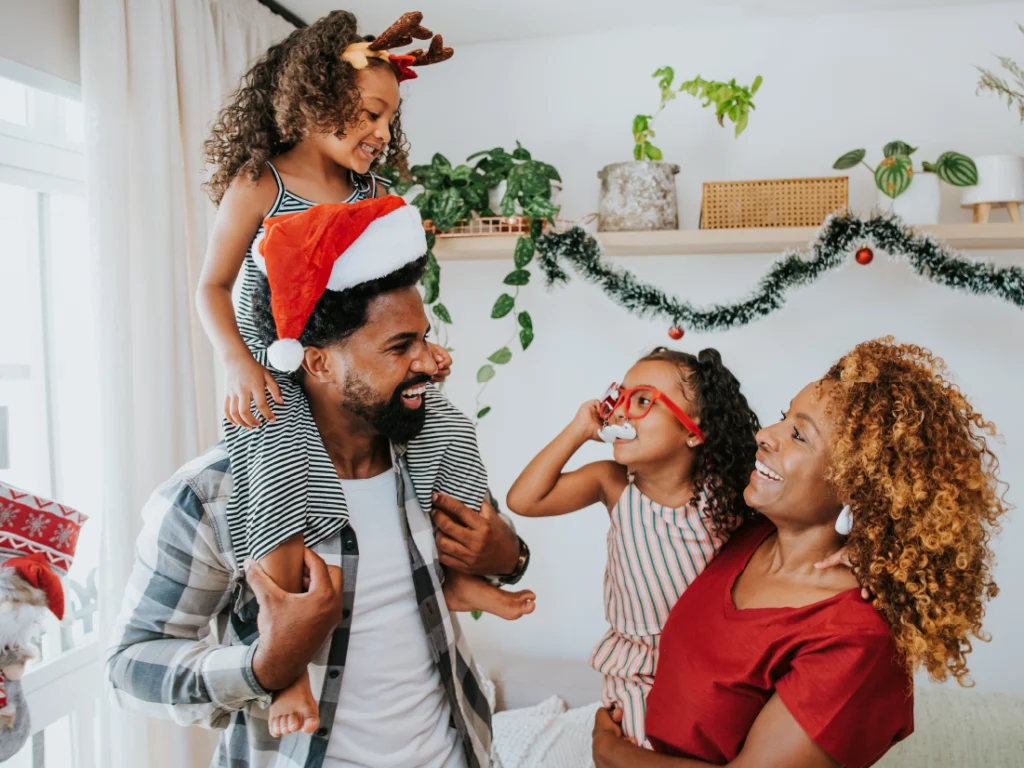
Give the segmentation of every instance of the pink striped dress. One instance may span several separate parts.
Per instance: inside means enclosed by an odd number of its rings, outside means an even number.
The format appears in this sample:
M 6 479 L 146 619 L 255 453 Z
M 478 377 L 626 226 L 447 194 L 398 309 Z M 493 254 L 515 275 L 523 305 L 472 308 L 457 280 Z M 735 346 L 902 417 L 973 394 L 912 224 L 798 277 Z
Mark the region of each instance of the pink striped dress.
M 605 676 L 601 702 L 607 707 L 615 705 L 623 708 L 623 732 L 649 748 L 644 727 L 647 695 L 654 683 L 660 635 L 671 610 L 685 588 L 702 572 L 728 538 L 726 534 L 714 534 L 706 513 L 706 495 L 701 494 L 697 502 L 673 509 L 653 502 L 631 482 L 625 489 L 611 513 L 611 524 L 607 539 L 608 556 L 604 584 L 606 618 L 611 626 L 590 656 L 590 665 Z

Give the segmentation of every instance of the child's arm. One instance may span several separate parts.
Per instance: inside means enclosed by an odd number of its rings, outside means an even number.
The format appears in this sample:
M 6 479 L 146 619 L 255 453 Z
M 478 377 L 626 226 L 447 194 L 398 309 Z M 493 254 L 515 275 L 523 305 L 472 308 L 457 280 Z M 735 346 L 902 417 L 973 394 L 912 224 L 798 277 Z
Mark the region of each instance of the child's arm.
M 507 498 L 508 509 L 525 516 L 536 517 L 560 515 L 578 510 L 600 501 L 608 507 L 609 499 L 615 499 L 626 484 L 626 469 L 612 461 L 595 462 L 570 473 L 561 473 L 564 466 L 582 445 L 591 439 L 596 439 L 601 422 L 598 416 L 598 401 L 594 400 L 583 404 L 572 422 L 546 447 L 531 462 L 512 486 Z
M 241 336 L 236 322 L 232 300 L 232 288 L 241 268 L 247 250 L 265 215 L 272 206 L 277 194 L 276 181 L 265 173 L 255 186 L 243 177 L 237 178 L 226 191 L 219 207 L 196 295 L 197 308 L 207 334 L 224 362 L 227 372 L 225 415 L 233 424 L 255 428 L 260 424 L 250 411 L 250 402 L 255 401 L 259 410 L 267 420 L 274 421 L 274 416 L 266 400 L 265 389 L 269 388 L 276 402 L 283 403 L 279 388 L 271 373 L 255 361 Z

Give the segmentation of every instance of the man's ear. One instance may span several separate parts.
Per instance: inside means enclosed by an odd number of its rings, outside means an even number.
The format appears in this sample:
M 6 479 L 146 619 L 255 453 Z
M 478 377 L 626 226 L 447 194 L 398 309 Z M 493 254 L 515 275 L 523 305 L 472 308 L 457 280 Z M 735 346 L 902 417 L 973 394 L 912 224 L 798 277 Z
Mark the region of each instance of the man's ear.
M 302 366 L 306 374 L 323 383 L 328 383 L 342 380 L 344 376 L 344 367 L 340 355 L 333 355 L 326 349 L 307 346 L 304 351 L 304 357 Z

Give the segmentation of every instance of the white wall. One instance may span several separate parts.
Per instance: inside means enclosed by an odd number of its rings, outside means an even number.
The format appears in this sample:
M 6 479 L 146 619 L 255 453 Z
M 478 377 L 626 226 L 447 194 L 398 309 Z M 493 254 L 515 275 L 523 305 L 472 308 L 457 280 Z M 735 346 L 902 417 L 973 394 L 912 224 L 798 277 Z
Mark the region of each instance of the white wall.
M 0 0 L 0 56 L 73 83 L 80 83 L 79 50 L 79 0 Z
M 539 157 L 557 165 L 565 181 L 563 216 L 573 219 L 596 209 L 599 167 L 630 157 L 632 115 L 654 108 L 658 93 L 649 73 L 671 63 L 679 75 L 750 81 L 759 73 L 765 78 L 749 128 L 738 142 L 686 96 L 671 104 L 658 125 L 658 146 L 683 169 L 678 181 L 682 227 L 697 227 L 702 181 L 826 175 L 836 157 L 854 147 L 867 146 L 875 163 L 885 142 L 899 138 L 921 147 L 918 158 L 931 159 L 949 148 L 971 154 L 1021 152 L 1024 129 L 996 98 L 975 96 L 976 64 L 991 65 L 993 52 L 1024 55 L 1024 40 L 1013 23 L 1024 18 L 1024 2 L 968 8 L 651 30 L 626 34 L 462 47 L 444 67 L 431 68 L 407 87 L 406 127 L 418 162 L 437 150 L 458 161 L 476 150 L 522 141 Z M 887 333 L 929 347 L 946 358 L 962 387 L 1006 438 L 997 446 L 1011 502 L 1024 503 L 1024 409 L 1019 398 L 1024 372 L 1024 312 L 994 300 L 962 295 L 916 278 L 905 266 L 879 258 L 867 268 L 853 264 L 794 294 L 785 309 L 749 327 L 717 334 L 687 334 L 680 346 L 691 351 L 715 345 L 736 372 L 763 421 L 772 420 L 795 393 L 857 342 Z M 496 407 L 479 429 L 495 492 L 503 495 L 529 458 L 569 420 L 582 400 L 596 396 L 646 349 L 667 342 L 665 323 L 636 320 L 590 286 L 577 283 L 549 294 L 538 283 L 523 290 L 523 305 L 533 313 L 538 340 L 494 379 L 485 399 Z M 595 508 L 561 519 L 519 522 L 534 554 L 526 585 L 539 593 L 536 614 L 511 625 L 491 617 L 464 623 L 477 647 L 583 661 L 605 628 L 601 600 L 606 514 Z M 444 263 L 442 295 L 454 318 L 455 370 L 448 393 L 467 412 L 474 406 L 476 367 L 511 334 L 507 321 L 491 321 L 488 314 L 511 262 Z M 980 689 L 1024 692 L 1024 616 L 1023 522 L 1015 511 L 998 542 L 996 578 L 1004 592 L 991 604 L 986 625 L 995 637 L 991 644 L 977 644 L 971 663 Z M 642 276 L 701 304 L 736 299 L 751 289 L 770 263 L 772 255 L 625 258 L 621 262 Z M 851 181 L 852 204 L 864 212 L 874 203 L 873 184 L 866 171 L 853 171 Z M 965 220 L 954 191 L 946 190 L 944 220 Z M 1024 254 L 989 252 L 977 255 L 1024 266 Z M 595 444 L 580 453 L 579 462 L 601 458 L 607 452 Z

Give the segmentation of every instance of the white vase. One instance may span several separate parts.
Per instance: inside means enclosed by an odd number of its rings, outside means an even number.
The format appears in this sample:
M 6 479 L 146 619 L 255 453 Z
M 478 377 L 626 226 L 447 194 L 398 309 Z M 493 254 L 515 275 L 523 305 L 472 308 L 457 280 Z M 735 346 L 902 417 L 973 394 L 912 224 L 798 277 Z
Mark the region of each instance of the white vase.
M 503 180 L 497 186 L 488 190 L 489 202 L 489 207 L 497 216 L 501 216 L 501 203 L 507 189 L 507 181 Z M 515 206 L 515 214 L 521 213 L 521 208 L 517 202 Z
M 503 180 L 496 187 L 488 189 L 488 204 L 490 208 L 497 216 L 501 216 L 501 204 L 507 189 L 507 181 Z M 561 188 L 557 182 L 552 182 L 551 201 L 557 205 L 560 194 Z M 516 200 L 514 211 L 515 215 L 522 215 L 522 208 Z
M 900 217 L 905 224 L 917 226 L 938 224 L 941 203 L 940 190 L 940 180 L 936 174 L 925 172 L 915 172 L 907 190 L 894 199 L 886 195 L 879 190 L 877 204 L 878 208 L 885 212 L 891 212 Z
M 1024 157 L 1016 155 L 991 155 L 973 158 L 978 170 L 978 184 L 964 189 L 961 196 L 961 204 L 965 206 L 988 203 L 1024 202 Z

